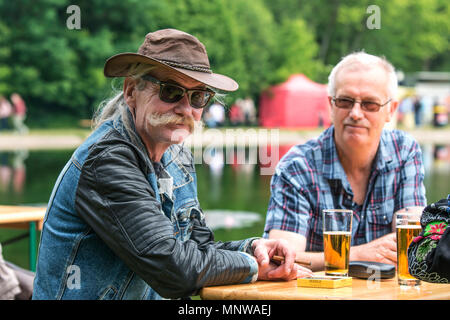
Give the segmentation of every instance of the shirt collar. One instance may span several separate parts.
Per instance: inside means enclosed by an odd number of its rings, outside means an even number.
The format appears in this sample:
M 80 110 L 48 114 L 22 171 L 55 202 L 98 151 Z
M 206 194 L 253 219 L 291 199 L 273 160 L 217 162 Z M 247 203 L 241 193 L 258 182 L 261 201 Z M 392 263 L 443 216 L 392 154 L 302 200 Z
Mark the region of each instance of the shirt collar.
M 332 126 L 324 131 L 319 139 L 322 141 L 322 171 L 324 177 L 330 180 L 343 180 L 343 177 L 347 181 L 345 172 L 339 160 L 334 139 L 334 126 Z M 387 135 L 390 134 L 386 131 L 384 129 L 381 135 L 379 146 L 377 151 L 373 168 L 378 171 L 385 171 L 390 169 L 390 165 L 392 162 L 392 153 L 390 152 L 387 144 L 388 140 Z

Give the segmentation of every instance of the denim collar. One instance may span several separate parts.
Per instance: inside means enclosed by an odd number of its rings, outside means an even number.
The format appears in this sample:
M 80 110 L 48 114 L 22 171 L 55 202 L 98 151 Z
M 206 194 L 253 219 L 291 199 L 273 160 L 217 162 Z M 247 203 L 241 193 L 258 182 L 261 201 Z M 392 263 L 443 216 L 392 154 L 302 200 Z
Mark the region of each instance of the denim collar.
M 193 176 L 185 169 L 184 162 L 190 163 L 190 160 L 186 156 L 186 151 L 181 145 L 172 145 L 166 150 L 161 159 L 160 163 L 157 164 L 149 158 L 147 150 L 140 136 L 138 135 L 132 115 L 129 109 L 127 108 L 126 116 L 131 125 L 131 132 L 125 129 L 121 115 L 114 120 L 113 125 L 115 129 L 131 143 L 137 147 L 141 151 L 145 154 L 146 161 L 148 161 L 148 166 L 153 173 L 157 173 L 155 169 L 157 167 L 162 167 L 164 172 L 158 169 L 158 173 L 163 174 L 162 179 L 167 179 L 166 172 L 173 178 L 173 189 L 176 189 L 184 185 L 193 181 Z M 134 135 L 137 139 L 132 139 L 130 135 Z M 138 140 L 135 143 L 134 140 Z

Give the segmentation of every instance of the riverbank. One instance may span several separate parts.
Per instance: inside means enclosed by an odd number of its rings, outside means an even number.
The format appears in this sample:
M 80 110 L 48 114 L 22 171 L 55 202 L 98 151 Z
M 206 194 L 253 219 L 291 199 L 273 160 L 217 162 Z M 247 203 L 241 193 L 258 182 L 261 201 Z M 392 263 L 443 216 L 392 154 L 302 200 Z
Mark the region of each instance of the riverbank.
M 291 145 L 305 142 L 310 139 L 316 137 L 323 131 L 322 129 L 306 130 L 270 129 L 252 127 L 250 128 L 235 128 L 205 129 L 202 133 L 189 137 L 186 141 L 186 146 L 207 146 L 221 144 L 226 145 L 230 145 L 242 144 L 250 146 L 255 144 L 262 145 L 273 143 L 280 145 Z M 92 132 L 88 129 L 59 129 L 49 130 L 31 130 L 27 135 L 21 135 L 10 132 L 5 132 L 0 134 L 0 150 L 5 151 L 22 150 L 20 149 L 33 150 L 74 149 L 80 145 L 87 137 Z M 424 128 L 409 130 L 404 130 L 410 134 L 421 144 L 439 144 L 450 145 L 450 126 L 442 128 Z

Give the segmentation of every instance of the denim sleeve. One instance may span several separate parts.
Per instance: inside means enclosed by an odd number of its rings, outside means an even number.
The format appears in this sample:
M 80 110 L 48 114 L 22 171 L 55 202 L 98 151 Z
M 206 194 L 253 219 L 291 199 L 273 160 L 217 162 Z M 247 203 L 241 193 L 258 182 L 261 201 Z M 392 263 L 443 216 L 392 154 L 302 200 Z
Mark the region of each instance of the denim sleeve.
M 243 280 L 242 283 L 252 283 L 256 281 L 258 276 L 258 264 L 255 258 L 249 254 L 244 252 L 240 252 L 247 260 L 251 267 L 250 266 L 250 271 L 248 277 Z

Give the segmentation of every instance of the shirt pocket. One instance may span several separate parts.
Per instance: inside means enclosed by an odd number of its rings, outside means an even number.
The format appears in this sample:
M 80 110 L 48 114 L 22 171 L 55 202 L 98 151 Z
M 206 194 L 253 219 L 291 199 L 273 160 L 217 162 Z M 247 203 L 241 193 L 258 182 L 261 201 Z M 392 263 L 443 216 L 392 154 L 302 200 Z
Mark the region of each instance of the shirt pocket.
M 391 205 L 389 201 L 388 202 L 381 204 L 371 206 L 366 209 L 364 213 L 366 215 L 368 224 L 368 230 L 366 231 L 366 235 L 367 241 L 371 241 L 376 239 L 382 236 L 392 232 L 393 208 L 393 202 Z

